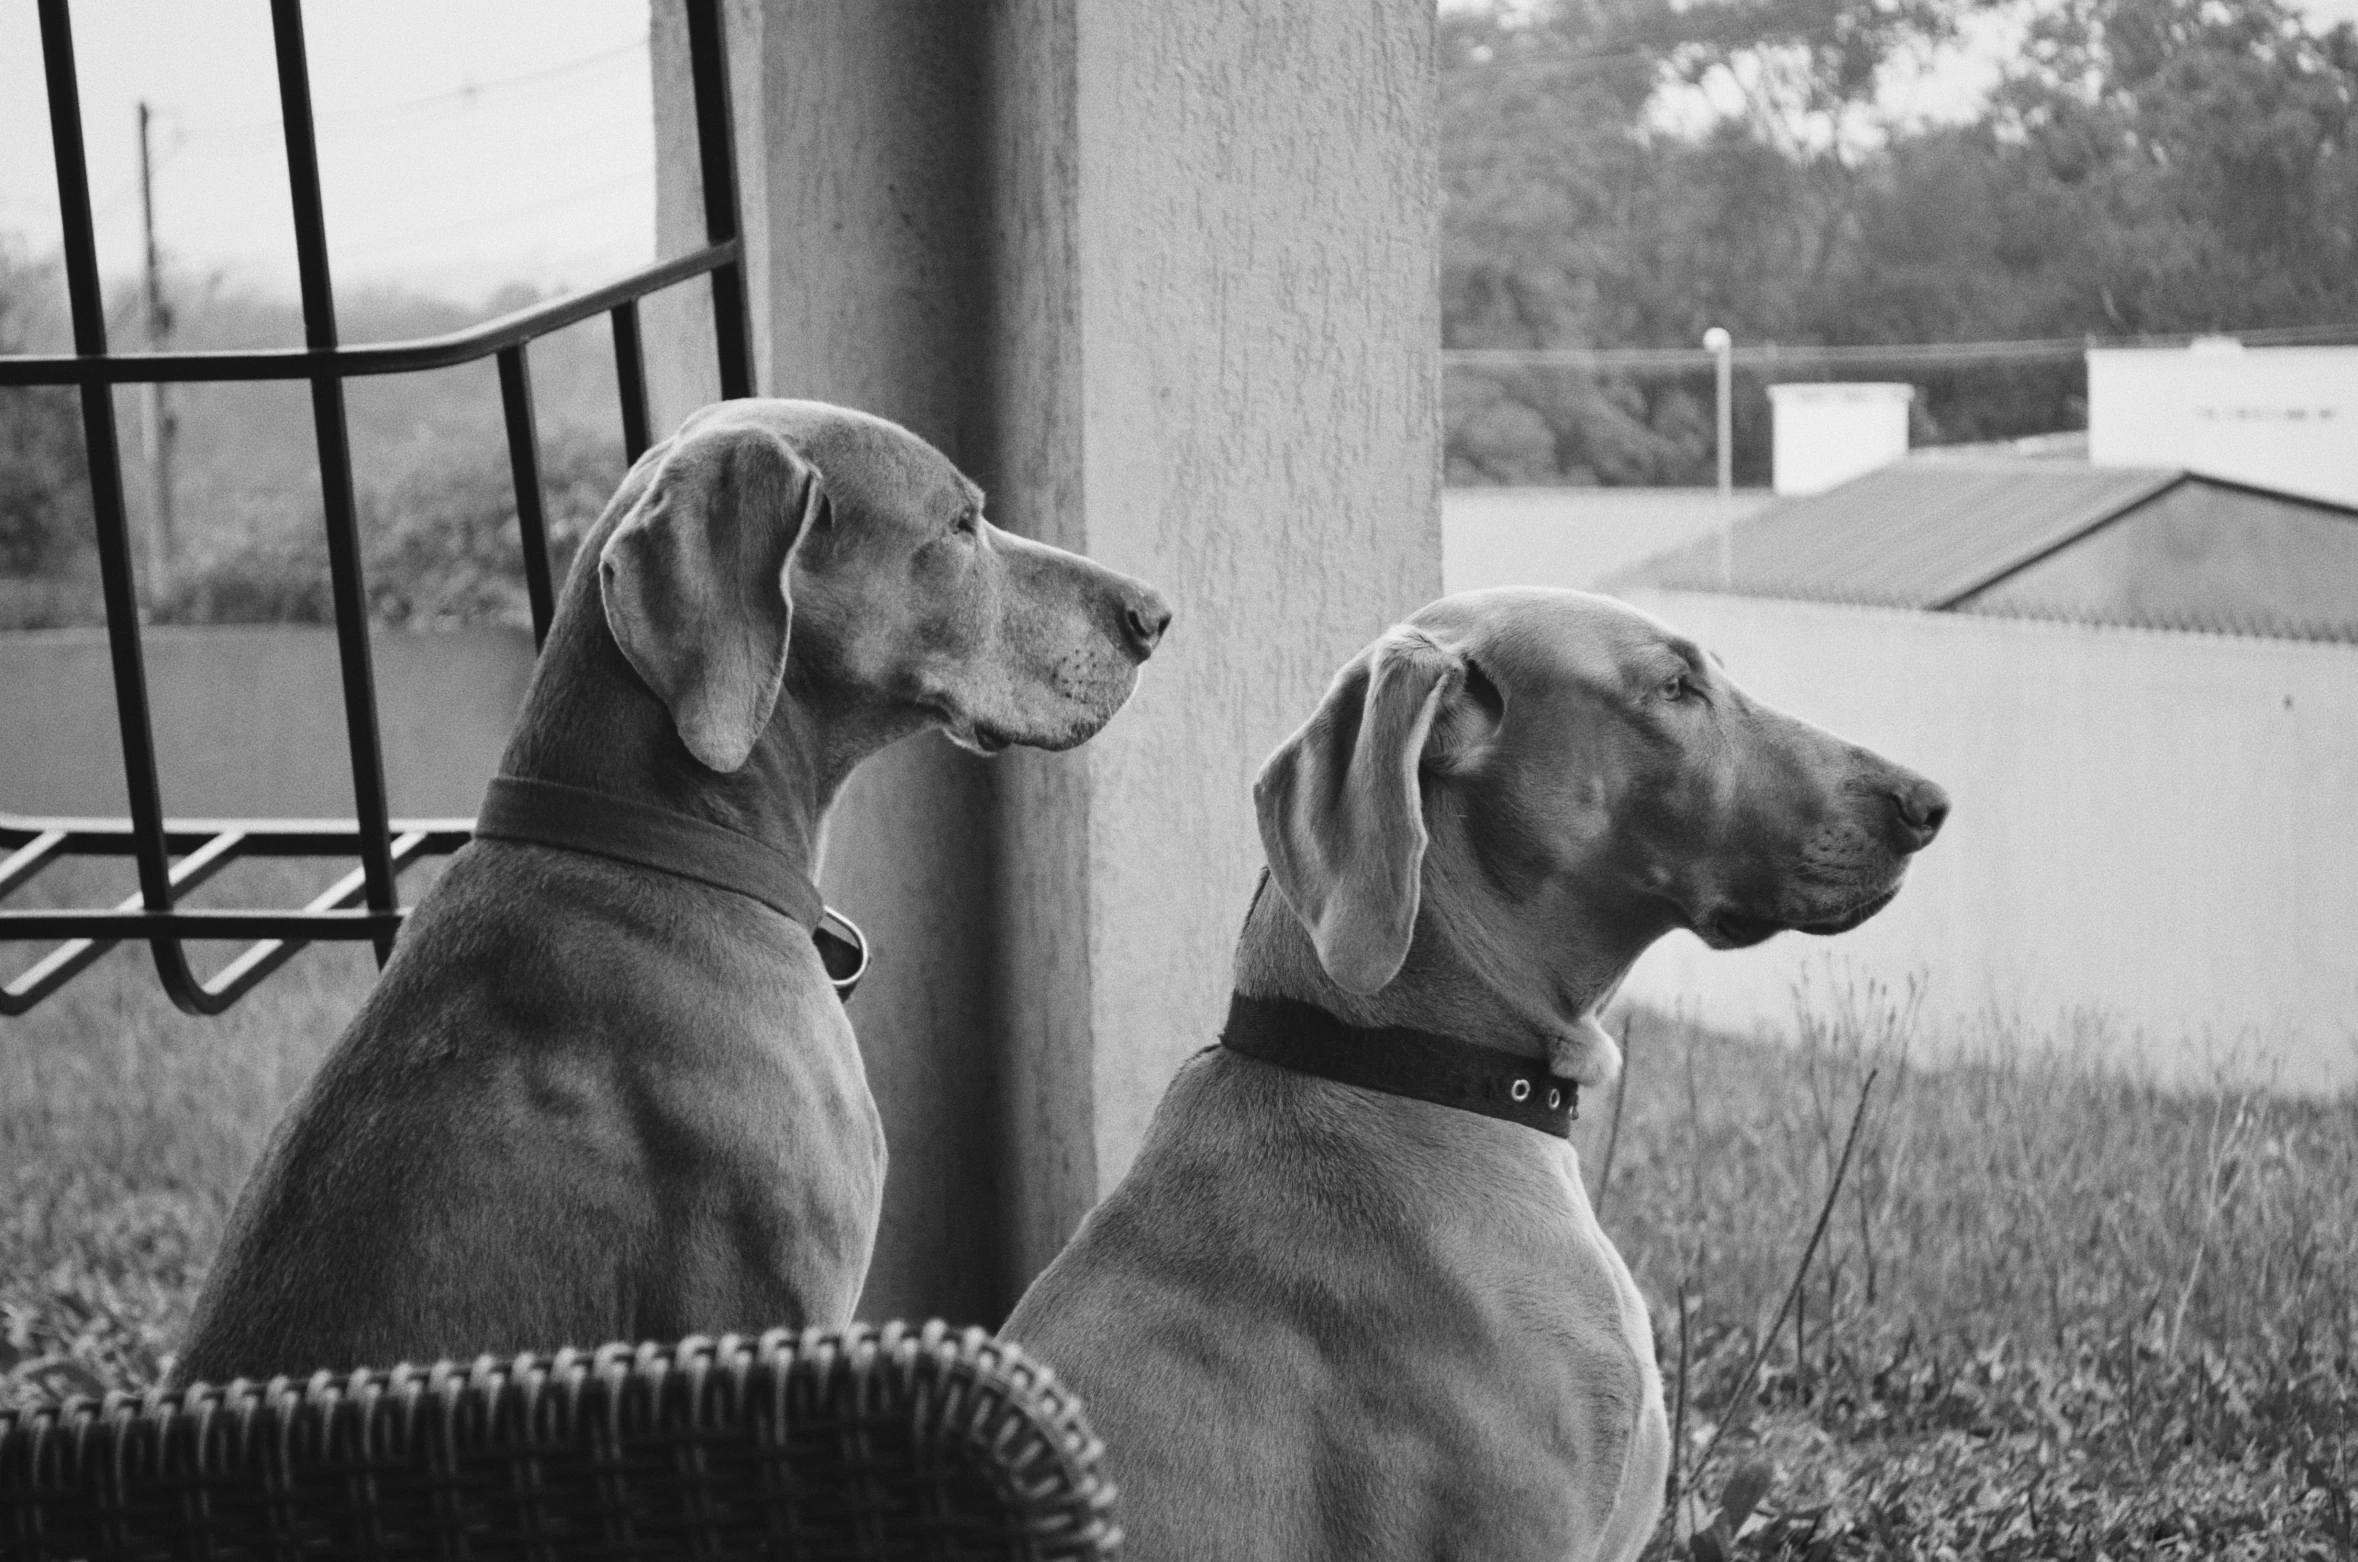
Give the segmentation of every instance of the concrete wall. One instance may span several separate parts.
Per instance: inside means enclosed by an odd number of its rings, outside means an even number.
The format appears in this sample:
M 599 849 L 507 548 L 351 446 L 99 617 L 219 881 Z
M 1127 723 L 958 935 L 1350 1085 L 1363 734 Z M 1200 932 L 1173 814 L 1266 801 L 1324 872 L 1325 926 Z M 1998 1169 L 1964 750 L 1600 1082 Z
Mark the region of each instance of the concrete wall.
M 1750 952 L 1714 953 L 1683 932 L 1655 947 L 1631 976 L 1629 995 L 1733 1026 L 1790 1024 L 1798 979 L 1817 988 L 1925 981 L 1926 1035 L 1958 1037 L 1989 1013 L 2047 1027 L 2075 1009 L 2104 1017 L 2136 1056 L 2168 1074 L 2201 1073 L 2207 1054 L 2235 1045 L 2280 1064 L 2284 1085 L 2318 1093 L 2358 1083 L 2358 692 L 2358 647 L 1647 592 L 1632 599 L 1701 638 L 1752 693 L 1934 776 L 1954 794 L 1954 817 L 1893 906 L 1859 930 L 1828 941 L 1786 934 Z
M 1725 499 L 1711 488 L 1609 488 L 1471 487 L 1446 490 L 1441 501 L 1444 586 L 1449 594 L 1499 585 L 1548 585 L 1590 590 L 1616 571 L 1740 521 L 1772 501 L 1767 490 L 1741 489 Z
M 985 484 L 997 523 L 1101 558 L 1162 587 L 1178 618 L 1129 708 L 1087 749 L 977 763 L 928 735 L 885 755 L 856 775 L 833 820 L 824 877 L 829 893 L 877 936 L 879 967 L 852 1010 L 893 1144 L 884 1231 L 862 1314 L 995 1319 L 1122 1169 L 1176 1064 L 1214 1036 L 1227 988 L 1230 945 L 1260 859 L 1247 803 L 1250 774 L 1357 646 L 1439 591 L 1433 14 L 1422 0 L 1260 10 L 1207 0 L 955 4 L 936 0 L 740 0 L 729 12 L 753 262 L 760 389 L 855 404 L 909 423 Z M 667 250 L 694 243 L 699 222 L 677 8 L 655 5 L 660 225 Z M 649 338 L 667 418 L 694 402 L 705 340 L 693 320 Z
M 2100 465 L 2180 467 L 2346 504 L 2358 504 L 2358 346 L 2247 348 L 2225 338 L 2182 349 L 2099 349 L 2088 352 L 2089 460 Z
M 175 817 L 351 817 L 354 810 L 334 631 L 323 627 L 148 628 L 143 637 L 165 811 Z M 472 816 L 500 756 L 531 672 L 531 638 L 525 630 L 477 629 L 443 633 L 378 633 L 373 642 L 389 797 L 396 816 Z M 107 638 L 100 629 L 0 633 L 0 812 L 121 817 L 128 811 Z

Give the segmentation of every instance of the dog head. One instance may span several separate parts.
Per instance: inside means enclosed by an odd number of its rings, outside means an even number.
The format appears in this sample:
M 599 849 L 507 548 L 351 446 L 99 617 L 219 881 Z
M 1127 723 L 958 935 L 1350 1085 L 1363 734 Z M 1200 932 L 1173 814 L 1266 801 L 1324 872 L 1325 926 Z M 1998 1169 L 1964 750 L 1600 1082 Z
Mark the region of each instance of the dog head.
M 1171 616 L 1152 588 L 1075 555 L 1000 531 L 983 517 L 983 493 L 934 447 L 890 421 L 819 403 L 754 398 L 708 406 L 643 460 L 624 492 L 629 501 L 596 555 L 604 621 L 631 667 L 664 704 L 687 750 L 712 771 L 737 771 L 769 724 L 783 686 L 887 736 L 930 721 L 966 747 L 992 753 L 1013 744 L 1068 749 L 1095 734 L 1124 702 Z
M 1580 1021 L 1650 942 L 1681 925 L 1721 948 L 1748 946 L 1785 929 L 1832 934 L 1864 922 L 1896 895 L 1911 856 L 1934 839 L 1949 807 L 1944 792 L 1925 778 L 1747 697 L 1691 640 L 1624 603 L 1573 591 L 1502 588 L 1437 601 L 1369 646 L 1341 671 L 1313 718 L 1270 757 L 1254 791 L 1271 877 L 1308 933 L 1327 977 L 1349 994 L 1380 992 L 1433 940 L 1433 965 L 1475 981 L 1549 1032 Z

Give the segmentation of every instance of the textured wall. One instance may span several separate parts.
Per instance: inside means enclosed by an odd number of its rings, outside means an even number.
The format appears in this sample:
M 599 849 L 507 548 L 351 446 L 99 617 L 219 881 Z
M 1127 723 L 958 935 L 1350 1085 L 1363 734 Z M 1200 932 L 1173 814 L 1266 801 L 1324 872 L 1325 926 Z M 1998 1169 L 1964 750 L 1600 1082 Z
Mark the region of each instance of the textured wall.
M 1129 708 L 1086 750 L 975 763 L 928 736 L 893 751 L 855 777 L 830 831 L 828 890 L 877 934 L 882 965 L 852 1010 L 894 1147 L 884 1231 L 863 1311 L 995 1318 L 1127 1161 L 1169 1072 L 1216 1028 L 1234 929 L 1259 860 L 1246 797 L 1251 773 L 1356 646 L 1439 590 L 1432 13 L 1422 0 L 1296 8 L 1266 19 L 1217 2 L 769 0 L 731 7 L 749 200 L 762 207 L 756 338 L 765 391 L 846 401 L 909 422 L 985 483 L 998 524 L 1098 556 L 1163 588 L 1179 616 Z M 657 4 L 656 64 L 665 248 L 686 247 L 698 231 L 677 13 Z M 707 349 L 686 328 L 650 346 L 675 358 Z M 693 386 L 691 366 L 661 371 L 662 384 Z
M 1270 749 L 1307 716 L 1337 667 L 1366 641 L 1440 591 L 1436 154 L 1432 7 L 1423 0 L 1254 6 L 1102 0 L 1079 6 L 1077 92 L 1085 496 L 1090 552 L 1159 584 L 1177 605 L 1176 625 L 1130 713 L 1090 749 L 1089 875 L 1097 1178 L 1106 1187 L 1126 1168 L 1165 1082 L 1187 1054 L 1213 1040 L 1225 1007 L 1231 949 L 1261 857 L 1249 810 L 1249 780 Z
M 1792 1023 L 1796 983 L 1807 977 L 1820 1001 L 1873 980 L 1896 992 L 1922 979 L 1928 1041 L 1968 1034 L 1988 1014 L 2047 1029 L 2076 1009 L 2109 1026 L 2124 1052 L 2168 1075 L 2201 1077 L 2210 1057 L 2240 1044 L 2248 1061 L 2272 1055 L 2287 1087 L 2322 1092 L 2358 1082 L 2358 810 L 2358 647 L 1666 593 L 1633 593 L 1633 599 L 1699 637 L 1752 693 L 1928 773 L 1951 791 L 1956 810 L 1892 907 L 1858 930 L 1827 941 L 1786 934 L 1752 951 L 1714 954 L 1683 933 L 1656 945 L 1631 976 L 1629 995 L 1730 1026 Z
M 903 422 L 989 484 L 992 453 L 979 434 L 983 259 L 977 245 L 981 157 L 976 141 L 979 13 L 922 0 L 780 3 L 730 5 L 728 28 L 760 392 L 852 405 Z M 892 1146 L 885 1225 L 862 1314 L 995 1318 L 1007 1282 L 997 1242 L 998 1028 L 991 978 L 995 782 L 985 764 L 927 733 L 879 756 L 856 774 L 831 816 L 822 879 L 829 897 L 869 932 L 879 962 L 850 1009 Z M 684 25 L 676 4 L 655 6 L 660 245 L 667 254 L 701 242 L 703 220 L 687 87 Z M 710 397 L 708 325 L 648 344 L 664 384 Z
M 334 630 L 325 627 L 271 626 L 246 628 L 148 628 L 143 637 L 163 804 L 171 816 L 347 817 L 354 811 Z M 388 792 L 396 816 L 472 816 L 501 753 L 532 670 L 532 640 L 524 630 L 486 629 L 420 634 L 378 632 L 373 643 Z M 0 745 L 0 811 L 121 817 L 127 809 L 107 638 L 99 629 L 0 634 L 0 730 L 15 736 Z

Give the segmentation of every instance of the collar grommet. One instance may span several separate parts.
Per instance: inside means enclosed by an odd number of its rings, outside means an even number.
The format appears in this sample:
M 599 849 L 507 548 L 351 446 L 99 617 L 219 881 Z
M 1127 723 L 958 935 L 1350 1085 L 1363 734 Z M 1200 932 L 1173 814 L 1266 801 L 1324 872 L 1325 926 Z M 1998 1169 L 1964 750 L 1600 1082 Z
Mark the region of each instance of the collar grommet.
M 1513 1083 L 1510 1089 L 1511 1099 L 1519 1103 L 1528 1099 L 1532 1091 L 1530 1080 L 1518 1078 Z

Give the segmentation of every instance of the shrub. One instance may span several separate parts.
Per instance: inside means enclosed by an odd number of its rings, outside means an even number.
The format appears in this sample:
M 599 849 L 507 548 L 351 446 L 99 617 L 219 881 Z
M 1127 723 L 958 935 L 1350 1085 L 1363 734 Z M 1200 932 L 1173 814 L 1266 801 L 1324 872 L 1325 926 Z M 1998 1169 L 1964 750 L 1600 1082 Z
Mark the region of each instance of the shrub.
M 487 622 L 527 624 L 529 613 L 510 469 L 504 443 L 489 441 L 454 449 L 440 442 L 419 445 L 401 476 L 360 498 L 363 574 L 371 620 L 383 626 L 425 628 Z M 154 614 L 161 621 L 185 623 L 333 622 L 333 611 L 324 528 L 316 518 L 300 528 L 270 527 L 183 569 Z M 618 446 L 577 429 L 560 426 L 542 436 L 541 476 L 553 579 L 562 581 L 582 540 L 626 471 Z

